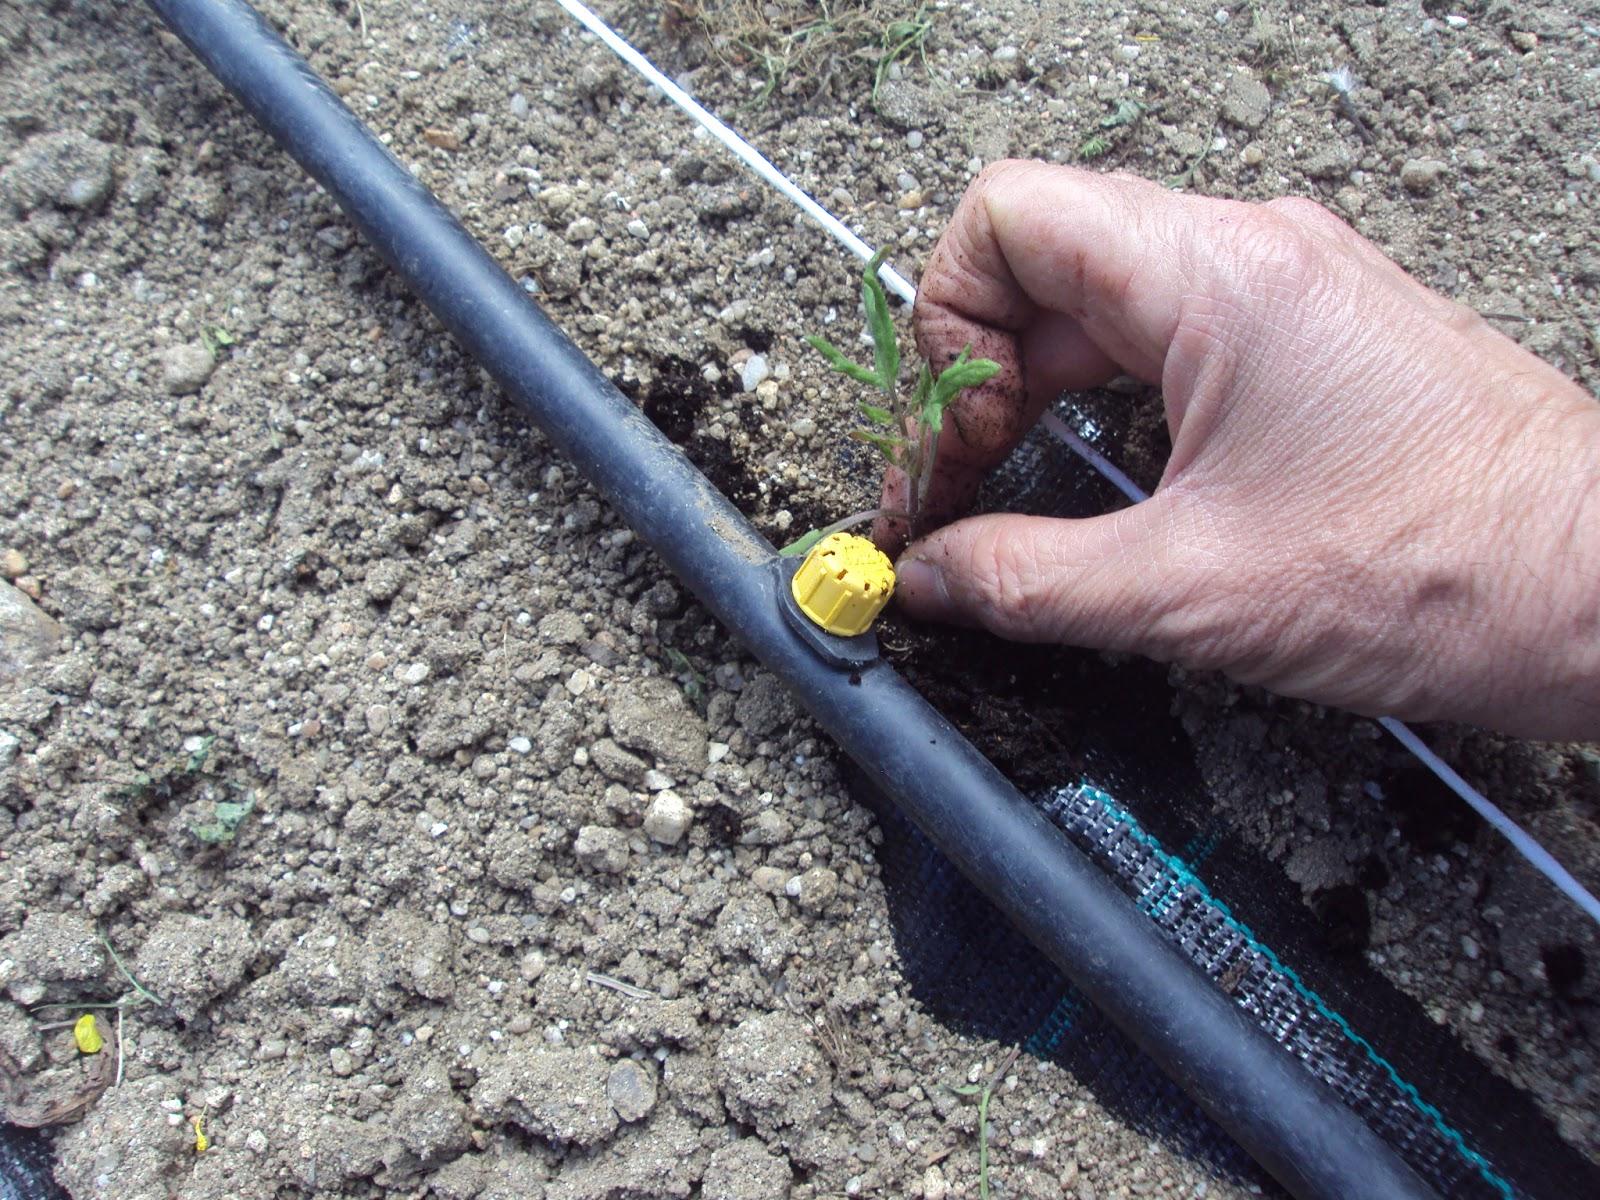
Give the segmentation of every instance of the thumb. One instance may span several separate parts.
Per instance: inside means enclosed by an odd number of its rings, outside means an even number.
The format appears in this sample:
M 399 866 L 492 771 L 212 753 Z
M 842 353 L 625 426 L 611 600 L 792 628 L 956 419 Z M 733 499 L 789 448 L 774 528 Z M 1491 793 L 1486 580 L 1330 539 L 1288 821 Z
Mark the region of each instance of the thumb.
M 1130 650 L 1165 658 L 1163 651 L 1176 646 L 1172 624 L 1191 588 L 1179 582 L 1185 572 L 1174 562 L 1163 502 L 1159 497 L 1105 516 L 1075 520 L 1001 514 L 972 517 L 943 528 L 910 546 L 897 565 L 896 599 L 912 618 L 981 627 L 1008 639 L 1035 642 L 1059 642 L 1105 649 Z

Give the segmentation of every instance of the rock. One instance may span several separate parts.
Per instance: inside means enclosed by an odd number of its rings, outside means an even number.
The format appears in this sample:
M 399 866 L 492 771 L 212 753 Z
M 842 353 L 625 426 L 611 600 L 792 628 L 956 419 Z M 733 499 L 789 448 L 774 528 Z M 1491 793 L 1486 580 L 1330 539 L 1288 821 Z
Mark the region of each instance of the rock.
M 657 1098 L 657 1087 L 652 1073 L 639 1063 L 631 1059 L 623 1059 L 612 1068 L 606 1084 L 607 1095 L 618 1116 L 623 1122 L 632 1123 L 642 1120 L 654 1108 Z
M 330 1050 L 329 1057 L 331 1070 L 334 1075 L 341 1078 L 347 1077 L 354 1073 L 356 1067 L 355 1060 L 348 1050 L 342 1047 L 335 1047 Z
M 767 1136 L 786 1128 L 803 1128 L 815 1122 L 831 1103 L 832 1075 L 803 1020 L 782 1010 L 749 1018 L 724 1036 L 717 1052 L 717 1075 L 730 1115 Z
M 692 825 L 693 817 L 690 808 L 675 791 L 666 790 L 656 794 L 647 810 L 643 824 L 646 834 L 655 841 L 664 845 L 676 845 Z
M 770 374 L 770 369 L 765 356 L 758 354 L 754 354 L 739 368 L 742 388 L 746 392 L 753 392 Z
M 701 1200 L 767 1200 L 788 1195 L 793 1181 L 792 1171 L 788 1160 L 771 1152 L 758 1137 L 745 1137 L 724 1146 L 711 1155 L 701 1186 Z
M 602 826 L 589 825 L 580 829 L 573 847 L 575 855 L 581 863 L 600 873 L 619 873 L 626 869 L 629 855 L 628 838 L 622 831 Z
M 40 135 L 30 138 L 13 161 L 0 175 L 0 196 L 16 211 L 27 212 L 46 204 L 69 210 L 93 210 L 102 206 L 114 191 L 114 148 L 79 132 L 74 131 Z
M 758 738 L 766 736 L 791 725 L 800 717 L 800 708 L 788 691 L 777 677 L 767 672 L 760 672 L 751 679 L 739 694 L 734 707 L 735 721 L 747 732 Z
M 1308 178 L 1335 181 L 1346 179 L 1354 164 L 1350 151 L 1342 145 L 1335 144 L 1315 149 L 1301 163 L 1301 168 Z
M 162 916 L 135 956 L 132 973 L 184 1021 L 194 1021 L 212 1001 L 232 990 L 242 981 L 257 952 L 250 924 L 239 918 L 225 913 L 208 919 L 186 914 L 170 913 Z
M 9 583 L 0 583 L 0 685 L 20 677 L 24 669 L 46 658 L 56 650 L 63 633 L 61 626 Z
M 879 90 L 876 105 L 878 115 L 891 125 L 904 130 L 915 128 L 924 131 L 937 130 L 943 127 L 948 107 L 937 99 L 929 89 L 908 79 L 885 81 Z
M 707 763 L 707 735 L 704 721 L 688 707 L 679 688 L 667 679 L 651 677 L 612 689 L 608 699 L 607 715 L 612 737 L 621 746 L 651 756 L 657 765 L 697 774 Z
M 839 882 L 837 873 L 829 868 L 817 866 L 809 869 L 798 878 L 795 897 L 800 907 L 809 912 L 818 912 L 826 908 L 838 894 Z
M 160 358 L 163 386 L 170 395 L 183 395 L 199 392 L 210 378 L 216 366 L 215 357 L 205 345 L 195 342 L 170 347 L 161 353 Z
M 1222 100 L 1221 113 L 1223 119 L 1246 130 L 1256 130 L 1266 121 L 1270 107 L 1270 95 L 1265 85 L 1251 73 L 1238 72 L 1230 77 Z
M 7 548 L 0 556 L 0 575 L 9 580 L 14 580 L 27 573 L 29 563 L 25 556 L 18 550 Z
M 19 738 L 0 728 L 0 771 L 9 767 L 15 759 L 21 744 Z
M 438 1062 L 429 1062 L 419 1070 L 407 1072 L 400 1094 L 391 1110 L 388 1123 L 400 1145 L 412 1161 L 401 1163 L 391 1149 L 384 1159 L 391 1170 L 402 1170 L 408 1174 L 433 1168 L 457 1157 L 472 1146 L 468 1107 L 454 1094 L 447 1070 Z
M 1400 181 L 1407 190 L 1416 195 L 1426 195 L 1431 193 L 1437 186 L 1447 169 L 1447 164 L 1437 159 L 1410 159 L 1400 169 Z
M 591 763 L 607 778 L 632 788 L 640 787 L 649 768 L 644 760 L 619 746 L 613 739 L 598 739 L 589 749 Z
M 108 960 L 94 925 L 88 918 L 69 913 L 35 911 L 27 916 L 21 929 L 0 940 L 0 961 L 11 960 L 10 969 L 0 966 L 0 983 L 4 983 L 15 1001 L 27 1007 L 44 999 L 76 997 L 86 984 L 97 983 L 105 976 Z
M 509 1121 L 536 1136 L 585 1148 L 605 1142 L 616 1130 L 620 1122 L 607 1091 L 609 1073 L 606 1063 L 590 1050 L 540 1046 L 531 1048 L 521 1041 L 507 1044 L 505 1057 L 488 1065 L 472 1093 L 473 1102 L 482 1117 L 493 1122 Z

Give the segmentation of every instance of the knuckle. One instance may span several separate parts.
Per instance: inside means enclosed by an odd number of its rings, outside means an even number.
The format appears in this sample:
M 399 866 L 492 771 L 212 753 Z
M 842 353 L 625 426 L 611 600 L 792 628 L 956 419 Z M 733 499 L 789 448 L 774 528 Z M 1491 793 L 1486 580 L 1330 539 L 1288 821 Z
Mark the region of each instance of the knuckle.
M 1281 212 L 1262 206 L 1251 208 L 1229 229 L 1215 262 L 1225 279 L 1221 281 L 1233 294 L 1263 300 L 1299 300 L 1324 286 L 1332 272 L 1327 249 L 1319 238 Z

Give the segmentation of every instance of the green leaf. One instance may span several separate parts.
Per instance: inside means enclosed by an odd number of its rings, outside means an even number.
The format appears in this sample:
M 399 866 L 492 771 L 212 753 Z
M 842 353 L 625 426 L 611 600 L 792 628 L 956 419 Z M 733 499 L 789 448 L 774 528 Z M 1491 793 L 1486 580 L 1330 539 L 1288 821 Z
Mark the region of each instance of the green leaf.
M 886 292 L 877 274 L 888 251 L 881 248 L 869 261 L 863 276 L 863 299 L 869 330 L 874 343 L 876 383 L 886 392 L 892 392 L 898 379 L 900 360 L 900 353 Z
M 1000 370 L 999 364 L 991 360 L 983 359 L 971 360 L 969 345 L 961 353 L 953 363 L 939 374 L 920 410 L 922 425 L 936 435 L 941 431 L 944 410 L 962 391 L 987 381 Z
M 850 430 L 850 438 L 870 445 L 877 449 L 891 465 L 900 466 L 900 453 L 906 445 L 905 439 L 891 435 L 881 434 L 865 429 Z
M 215 807 L 215 822 L 195 827 L 191 830 L 198 840 L 209 845 L 228 844 L 232 842 L 240 826 L 255 808 L 255 798 L 253 794 L 243 802 L 219 801 Z
M 783 547 L 778 552 L 780 556 L 788 557 L 802 555 L 807 552 L 823 538 L 824 530 L 820 529 L 812 529 L 794 541 Z
M 881 386 L 877 374 L 851 360 L 824 338 L 808 334 L 805 339 L 814 349 L 818 351 L 834 370 L 856 381 L 876 386 Z
M 208 735 L 203 738 L 194 752 L 190 754 L 183 768 L 184 773 L 191 774 L 198 772 L 203 767 L 209 756 L 216 740 L 216 735 Z
M 883 426 L 892 426 L 894 422 L 893 414 L 886 408 L 865 403 L 861 403 L 858 407 L 861 415 L 872 424 Z
M 958 1095 L 966 1096 L 977 1095 L 982 1091 L 984 1085 L 978 1084 L 966 1084 L 968 1085 L 950 1086 L 949 1090 Z

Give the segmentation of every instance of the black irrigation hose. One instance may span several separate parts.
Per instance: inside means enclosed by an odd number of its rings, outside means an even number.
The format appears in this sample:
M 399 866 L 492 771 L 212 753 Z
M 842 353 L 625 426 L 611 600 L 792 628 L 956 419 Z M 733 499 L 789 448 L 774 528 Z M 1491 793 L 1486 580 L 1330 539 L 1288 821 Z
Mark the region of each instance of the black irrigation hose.
M 1433 1196 L 1392 1150 L 1238 1011 L 1233 1002 L 1167 944 L 1151 922 L 1053 828 L 1017 790 L 889 667 L 880 662 L 855 672 L 827 664 L 786 622 L 777 601 L 771 548 L 746 520 L 580 351 L 279 36 L 243 0 L 149 0 L 158 14 L 302 166 L 332 194 L 370 242 L 456 337 L 719 619 L 802 699 L 815 718 L 961 869 L 1123 1029 L 1294 1195 L 1307 1200 Z

